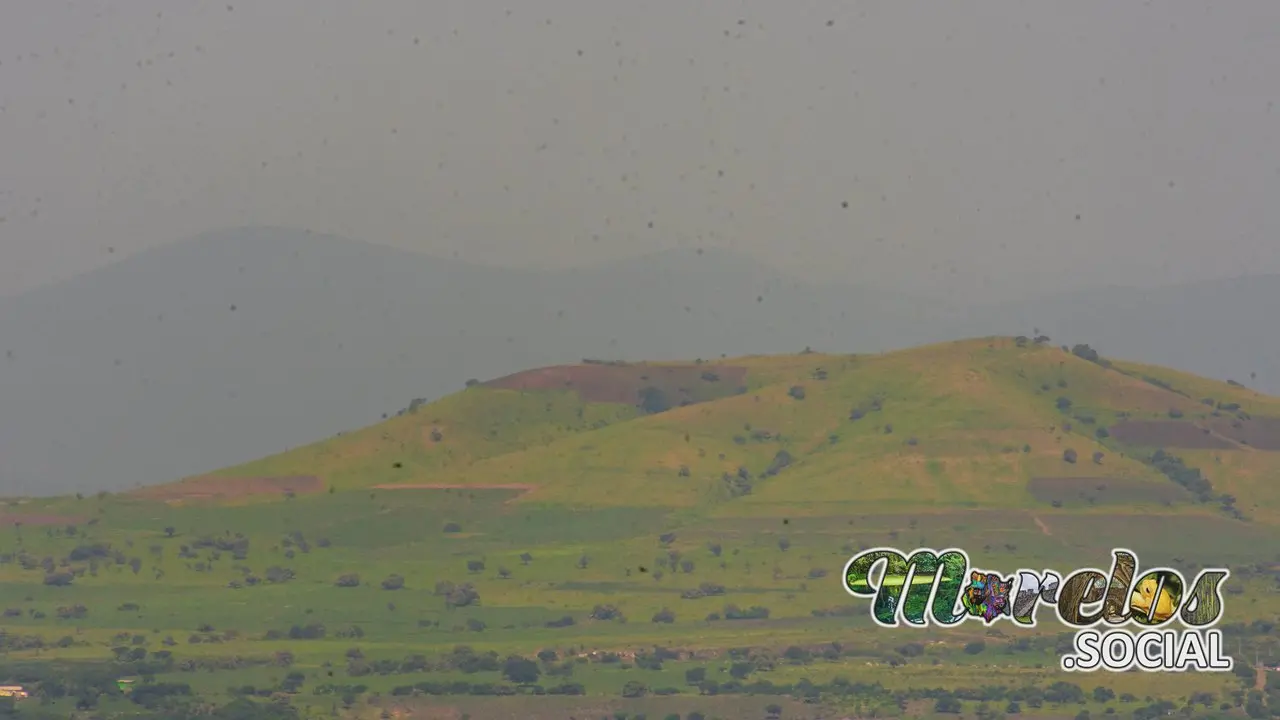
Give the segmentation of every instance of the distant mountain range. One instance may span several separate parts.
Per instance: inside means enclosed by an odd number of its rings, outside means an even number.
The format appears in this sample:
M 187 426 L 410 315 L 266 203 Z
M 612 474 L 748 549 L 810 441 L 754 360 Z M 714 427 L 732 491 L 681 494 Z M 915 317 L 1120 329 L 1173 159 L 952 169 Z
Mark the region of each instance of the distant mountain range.
M 326 235 L 276 228 L 247 228 L 209 234 L 135 255 L 79 277 L 0 300 L 0 494 L 40 494 L 120 488 L 169 481 L 282 451 L 393 414 L 416 398 L 433 399 L 461 388 L 469 378 L 486 379 L 533 367 L 596 358 L 676 359 L 817 349 L 866 353 L 976 335 L 1046 332 L 1057 342 L 1088 342 L 1104 354 L 1161 364 L 1280 392 L 1280 337 L 1265 331 L 1264 311 L 1280 305 L 1280 277 L 1259 277 L 1147 290 L 1105 288 L 980 307 L 961 307 L 877 289 L 803 283 L 729 251 L 671 251 L 573 271 L 520 270 L 468 264 Z

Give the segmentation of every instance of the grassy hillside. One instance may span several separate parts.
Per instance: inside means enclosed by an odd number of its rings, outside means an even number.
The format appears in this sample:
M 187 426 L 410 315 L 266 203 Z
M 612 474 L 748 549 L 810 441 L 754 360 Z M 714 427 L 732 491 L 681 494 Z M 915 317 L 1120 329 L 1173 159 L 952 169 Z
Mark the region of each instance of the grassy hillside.
M 120 495 L 7 501 L 0 571 L 8 659 L 106 660 L 139 647 L 167 665 L 158 676 L 225 698 L 229 685 L 278 689 L 292 671 L 304 675 L 299 703 L 358 712 L 446 705 L 476 717 L 671 712 L 754 718 L 775 701 L 787 716 L 804 717 L 816 706 L 795 702 L 807 685 L 774 699 L 690 687 L 684 672 L 701 668 L 717 681 L 823 684 L 819 702 L 897 713 L 887 694 L 896 688 L 1048 685 L 1068 678 L 1056 669 L 1055 626 L 1019 643 L 1010 630 L 880 631 L 843 589 L 838 574 L 851 554 L 871 545 L 966 547 L 978 563 L 997 568 L 1106 566 L 1113 545 L 1134 548 L 1145 566 L 1231 564 L 1226 623 L 1274 622 L 1280 522 L 1280 400 L 1238 386 L 1016 338 L 985 338 L 872 356 L 806 354 L 657 364 L 590 363 L 531 371 L 471 386 L 434 403 L 416 403 L 378 425 L 210 475 Z M 542 686 L 581 683 L 585 697 L 499 698 L 390 694 L 422 682 L 503 682 L 494 666 L 456 656 L 459 645 L 505 657 L 555 651 L 559 660 L 539 663 Z M 1243 681 L 1233 676 L 1134 674 L 1086 679 L 1135 698 L 1088 700 L 1096 713 L 1209 691 L 1225 702 Z M 839 676 L 889 689 L 850 693 L 825 685 Z M 1080 708 L 1050 702 L 1023 712 L 1074 716 Z M 1265 633 L 1243 631 L 1238 641 L 1270 654 Z M 404 659 L 420 653 L 433 666 L 429 673 Z

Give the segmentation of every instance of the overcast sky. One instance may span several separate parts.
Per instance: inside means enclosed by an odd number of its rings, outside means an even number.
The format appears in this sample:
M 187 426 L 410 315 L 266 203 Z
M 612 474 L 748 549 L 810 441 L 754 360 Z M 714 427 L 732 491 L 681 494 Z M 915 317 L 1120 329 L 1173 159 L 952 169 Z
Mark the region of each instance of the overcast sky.
M 806 277 L 899 283 L 920 291 L 945 287 L 977 298 L 983 287 L 1052 288 L 1103 283 L 1152 284 L 1280 269 L 1280 1 L 1214 2 L 778 2 L 379 0 L 79 1 L 5 0 L 0 21 L 0 294 L 18 292 L 152 246 L 227 226 L 262 224 L 302 227 L 481 262 L 554 265 L 583 263 L 680 246 L 731 247 Z

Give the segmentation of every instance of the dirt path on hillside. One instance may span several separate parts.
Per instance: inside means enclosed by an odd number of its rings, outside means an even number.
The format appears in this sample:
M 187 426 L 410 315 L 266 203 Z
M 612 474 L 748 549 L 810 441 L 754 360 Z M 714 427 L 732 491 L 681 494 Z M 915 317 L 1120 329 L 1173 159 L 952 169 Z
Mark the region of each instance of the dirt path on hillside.
M 1256 448 L 1232 438 L 1222 434 L 1211 428 L 1203 428 L 1208 430 L 1210 436 L 1218 439 L 1230 444 L 1232 449 L 1252 452 L 1256 452 Z
M 538 489 L 537 485 L 520 483 L 498 484 L 469 484 L 427 483 L 411 483 L 407 484 L 383 484 L 372 486 L 373 490 L 447 490 L 451 489 L 460 490 L 517 490 L 522 492 L 507 500 L 505 504 L 510 504 L 516 500 L 524 497 Z
M 1052 538 L 1053 534 L 1049 527 L 1040 517 L 1033 515 L 1032 518 L 1034 522 L 1044 535 Z
M 325 489 L 324 483 L 317 476 L 292 476 L 229 478 L 202 476 L 164 485 L 144 487 L 129 491 L 129 496 L 153 500 L 172 502 L 188 500 L 234 499 L 254 496 L 296 494 L 317 494 Z

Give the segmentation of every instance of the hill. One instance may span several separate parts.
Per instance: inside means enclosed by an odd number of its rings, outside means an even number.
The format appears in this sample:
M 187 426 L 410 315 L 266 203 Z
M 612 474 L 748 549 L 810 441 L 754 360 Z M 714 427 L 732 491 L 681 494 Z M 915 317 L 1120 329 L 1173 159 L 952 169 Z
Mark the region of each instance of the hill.
M 1243 651 L 1276 657 L 1274 588 L 1280 523 L 1280 400 L 1237 385 L 1019 338 L 990 337 L 876 355 L 753 356 L 688 362 L 594 363 L 547 367 L 474 383 L 436 402 L 414 404 L 382 423 L 226 470 L 116 495 L 9 501 L 0 601 L 7 617 L 11 658 L 91 659 L 162 650 L 160 673 L 218 696 L 230 684 L 277 688 L 288 671 L 244 667 L 287 657 L 308 687 L 297 702 L 317 703 L 356 684 L 384 695 L 374 707 L 413 707 L 412 686 L 459 710 L 490 717 L 579 712 L 717 712 L 734 718 L 762 713 L 771 692 L 798 718 L 813 709 L 791 701 L 811 691 L 839 707 L 888 707 L 895 689 L 1050 686 L 1065 679 L 1055 667 L 1059 628 L 1043 623 L 1023 640 L 974 627 L 914 633 L 877 630 L 838 579 L 844 562 L 861 547 L 963 546 L 988 566 L 1072 569 L 1105 564 L 1114 545 L 1136 549 L 1144 567 L 1231 565 L 1226 621 Z M 1084 699 L 1096 713 L 1127 706 L 1117 696 L 1187 698 L 1199 691 L 1222 697 L 1254 679 L 1250 676 L 1133 674 L 1100 679 L 1115 695 Z M 502 682 L 502 657 L 538 655 L 542 686 L 580 685 L 583 697 L 503 705 L 504 700 L 457 697 Z M 724 685 L 690 687 L 698 671 Z M 863 687 L 830 684 L 852 674 Z
M 1157 448 L 1222 465 L 1222 454 L 1269 459 L 1280 446 L 1280 402 L 1251 390 L 1158 368 L 1109 360 L 1090 361 L 1091 347 L 1073 352 L 1005 339 L 933 345 L 914 350 L 866 356 L 817 354 L 681 363 L 587 364 L 530 371 L 483 383 L 370 428 L 194 480 L 200 484 L 232 478 L 315 476 L 315 490 L 437 483 L 473 487 L 541 481 L 538 493 L 520 501 L 579 507 L 696 507 L 713 516 L 756 514 L 755 506 L 770 507 L 766 515 L 842 515 L 855 507 L 879 513 L 902 507 L 1026 509 L 1047 498 L 1073 504 L 1083 492 L 1093 506 L 1132 510 L 1192 499 L 1142 458 Z M 1214 492 L 1234 495 L 1239 512 L 1270 518 L 1275 502 L 1266 485 L 1246 486 L 1241 478 L 1223 477 Z M 1105 491 L 1048 482 L 1065 471 L 1108 481 Z M 656 395 L 664 412 L 646 413 L 641 407 L 646 392 Z M 167 485 L 146 492 L 176 492 L 181 485 Z M 812 501 L 795 496 L 798 486 L 813 494 Z M 1067 449 L 1076 450 L 1076 462 L 1063 461 Z M 751 490 L 734 488 L 740 473 Z

